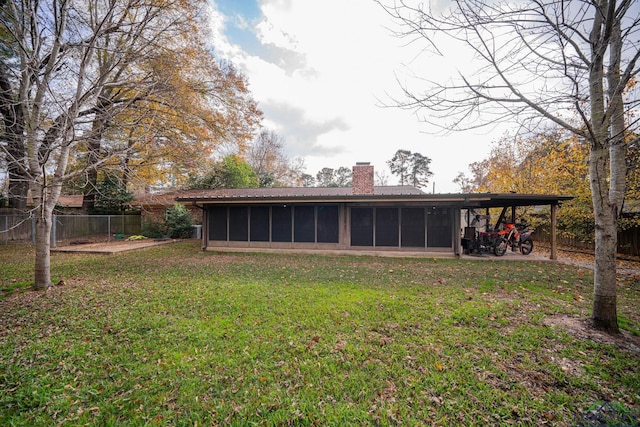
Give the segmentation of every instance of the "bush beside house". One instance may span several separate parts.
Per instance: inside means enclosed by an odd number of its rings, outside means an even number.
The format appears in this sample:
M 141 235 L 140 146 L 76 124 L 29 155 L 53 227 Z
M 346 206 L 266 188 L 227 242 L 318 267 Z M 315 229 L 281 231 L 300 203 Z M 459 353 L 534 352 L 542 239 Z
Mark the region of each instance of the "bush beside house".
M 202 223 L 202 212 L 200 208 L 192 205 L 176 203 L 176 198 L 186 192 L 184 191 L 172 191 L 163 193 L 152 193 L 146 192 L 142 194 L 138 194 L 131 203 L 131 205 L 140 209 L 142 217 L 142 221 L 143 227 L 142 234 L 148 237 L 158 238 L 164 236 L 168 236 L 174 238 L 190 238 L 192 225 Z

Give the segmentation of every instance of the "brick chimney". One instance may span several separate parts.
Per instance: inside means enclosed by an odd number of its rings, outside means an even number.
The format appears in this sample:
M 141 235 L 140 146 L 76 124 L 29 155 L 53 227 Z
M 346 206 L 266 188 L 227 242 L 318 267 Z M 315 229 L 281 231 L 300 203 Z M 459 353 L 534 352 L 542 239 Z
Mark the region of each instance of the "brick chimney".
M 352 194 L 357 195 L 374 195 L 374 167 L 368 162 L 357 162 L 355 166 L 353 166 L 352 173 Z

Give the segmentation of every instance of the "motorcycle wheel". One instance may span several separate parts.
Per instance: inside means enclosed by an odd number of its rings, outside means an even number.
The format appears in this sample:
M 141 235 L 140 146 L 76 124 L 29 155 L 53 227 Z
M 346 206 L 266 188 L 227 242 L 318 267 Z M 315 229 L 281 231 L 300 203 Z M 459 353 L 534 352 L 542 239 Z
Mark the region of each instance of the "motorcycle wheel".
M 523 255 L 527 255 L 531 253 L 533 249 L 533 241 L 529 239 L 526 240 L 520 243 L 520 250 Z
M 497 256 L 502 256 L 506 253 L 508 246 L 508 242 L 504 239 L 502 239 L 494 245 L 494 254 Z

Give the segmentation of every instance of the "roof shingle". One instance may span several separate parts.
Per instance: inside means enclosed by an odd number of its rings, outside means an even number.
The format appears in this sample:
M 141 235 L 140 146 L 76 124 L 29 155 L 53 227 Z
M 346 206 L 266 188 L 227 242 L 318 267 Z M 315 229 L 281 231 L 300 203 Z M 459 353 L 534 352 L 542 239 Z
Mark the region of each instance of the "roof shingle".
M 176 198 L 179 201 L 197 201 L 227 199 L 285 199 L 308 198 L 320 198 L 339 197 L 341 198 L 353 196 L 353 191 L 351 187 L 282 187 L 278 188 L 260 188 L 238 189 L 224 189 L 190 190 L 181 192 Z M 421 190 L 411 186 L 380 186 L 374 188 L 374 193 L 372 196 L 384 196 L 425 195 Z

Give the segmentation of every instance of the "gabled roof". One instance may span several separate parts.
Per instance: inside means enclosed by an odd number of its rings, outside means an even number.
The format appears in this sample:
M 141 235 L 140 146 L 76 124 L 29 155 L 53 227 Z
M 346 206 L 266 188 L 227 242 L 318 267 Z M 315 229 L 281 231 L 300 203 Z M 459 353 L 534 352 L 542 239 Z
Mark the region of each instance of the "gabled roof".
M 83 202 L 83 195 L 60 195 L 57 202 L 57 206 L 71 208 L 82 208 Z
M 189 190 L 174 190 L 160 193 L 139 193 L 135 195 L 134 200 L 129 203 L 131 206 L 144 207 L 150 207 L 155 206 L 159 207 L 172 206 L 176 203 L 176 198 L 183 194 L 188 194 Z
M 62 208 L 82 208 L 83 202 L 83 195 L 60 195 L 57 201 L 56 206 Z M 33 192 L 29 190 L 27 198 L 27 206 L 36 206 L 39 202 L 34 199 Z

